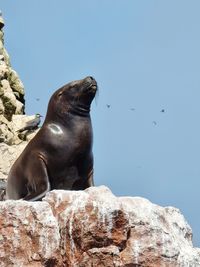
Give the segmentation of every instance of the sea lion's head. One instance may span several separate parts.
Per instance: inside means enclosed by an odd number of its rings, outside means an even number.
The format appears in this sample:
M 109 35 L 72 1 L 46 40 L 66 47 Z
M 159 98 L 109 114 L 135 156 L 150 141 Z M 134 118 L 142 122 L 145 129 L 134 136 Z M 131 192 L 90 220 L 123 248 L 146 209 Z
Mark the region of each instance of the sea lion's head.
M 72 81 L 56 91 L 52 96 L 49 102 L 48 111 L 47 115 L 56 114 L 60 116 L 62 116 L 66 115 L 70 113 L 84 116 L 88 116 L 90 111 L 90 106 L 95 96 L 97 89 L 97 83 L 93 77 L 89 76 L 81 80 L 73 81 Z
M 72 105 L 79 105 L 79 104 L 83 105 L 90 106 L 91 103 L 96 93 L 97 89 L 97 83 L 93 77 L 89 76 L 81 80 L 75 81 L 74 81 L 66 85 L 62 88 L 60 90 L 58 93 L 58 96 L 63 95 L 68 101 Z

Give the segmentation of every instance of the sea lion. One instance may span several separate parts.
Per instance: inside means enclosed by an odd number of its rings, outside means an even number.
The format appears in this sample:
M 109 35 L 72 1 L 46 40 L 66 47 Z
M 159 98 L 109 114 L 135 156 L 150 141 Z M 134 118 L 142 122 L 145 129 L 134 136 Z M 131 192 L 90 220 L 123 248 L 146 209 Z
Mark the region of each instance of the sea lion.
M 29 143 L 14 164 L 11 169 L 8 176 L 6 191 L 6 199 L 20 199 L 32 201 L 39 200 L 49 191 L 55 189 L 78 190 L 83 190 L 94 185 L 93 180 L 93 165 L 92 142 L 92 128 L 90 114 L 90 106 L 97 90 L 97 83 L 93 77 L 87 77 L 81 80 L 71 82 L 56 91 L 52 96 L 49 102 L 46 118 L 41 128 L 33 139 Z

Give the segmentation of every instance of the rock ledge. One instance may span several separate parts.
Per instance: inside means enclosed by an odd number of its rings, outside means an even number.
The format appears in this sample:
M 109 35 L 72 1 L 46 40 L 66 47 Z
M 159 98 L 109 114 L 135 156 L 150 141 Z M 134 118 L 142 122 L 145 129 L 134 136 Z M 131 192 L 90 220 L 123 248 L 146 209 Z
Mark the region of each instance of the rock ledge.
M 0 202 L 1 217 L 0 222 L 0 266 L 4 267 L 15 266 L 31 266 L 35 267 L 44 266 L 75 266 L 79 267 L 102 266 L 139 266 L 154 267 L 161 266 L 165 267 L 172 266 L 200 266 L 200 249 L 192 247 L 192 233 L 191 229 L 178 209 L 171 207 L 160 207 L 143 198 L 135 197 L 115 197 L 109 189 L 104 186 L 90 188 L 84 191 L 72 191 L 56 190 L 49 192 L 42 202 L 10 201 Z

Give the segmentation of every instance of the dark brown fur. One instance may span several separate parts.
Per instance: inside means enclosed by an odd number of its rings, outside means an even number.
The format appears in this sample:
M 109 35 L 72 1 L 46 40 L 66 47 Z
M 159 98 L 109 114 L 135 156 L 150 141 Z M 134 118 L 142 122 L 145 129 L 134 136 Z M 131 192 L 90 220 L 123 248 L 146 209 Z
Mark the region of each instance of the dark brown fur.
M 93 185 L 93 166 L 92 143 L 92 129 L 90 115 L 90 105 L 95 95 L 97 88 L 97 82 L 91 77 L 86 77 L 85 79 L 69 83 L 58 90 L 53 94 L 49 102 L 47 114 L 43 125 L 37 134 L 29 143 L 11 168 L 8 178 L 6 192 L 6 198 L 8 199 L 40 200 L 49 191 L 54 189 L 81 190 Z

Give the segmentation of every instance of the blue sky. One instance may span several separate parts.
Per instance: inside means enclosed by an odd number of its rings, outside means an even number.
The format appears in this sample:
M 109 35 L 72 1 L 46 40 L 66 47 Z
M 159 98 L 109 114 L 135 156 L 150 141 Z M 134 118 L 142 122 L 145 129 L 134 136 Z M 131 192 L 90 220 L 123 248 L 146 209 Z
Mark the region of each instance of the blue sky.
M 18 72 L 25 86 L 26 92 L 26 114 L 33 114 L 38 112 L 45 115 L 48 101 L 52 93 L 59 87 L 72 80 L 80 79 L 88 75 L 94 76 L 99 84 L 99 95 L 92 107 L 92 115 L 94 134 L 95 178 L 95 185 L 105 184 L 117 195 L 142 196 L 157 204 L 165 206 L 175 206 L 180 209 L 191 226 L 193 230 L 195 246 L 200 246 L 200 216 L 199 212 L 200 194 L 200 87 L 200 2 L 196 0 L 190 1 L 179 0 L 173 1 L 93 0 L 75 0 L 71 1 L 61 0 L 22 0 L 18 1 L 2 0 L 0 7 L 3 13 L 6 25 L 4 29 L 5 35 L 5 45 L 10 55 L 13 68 Z

